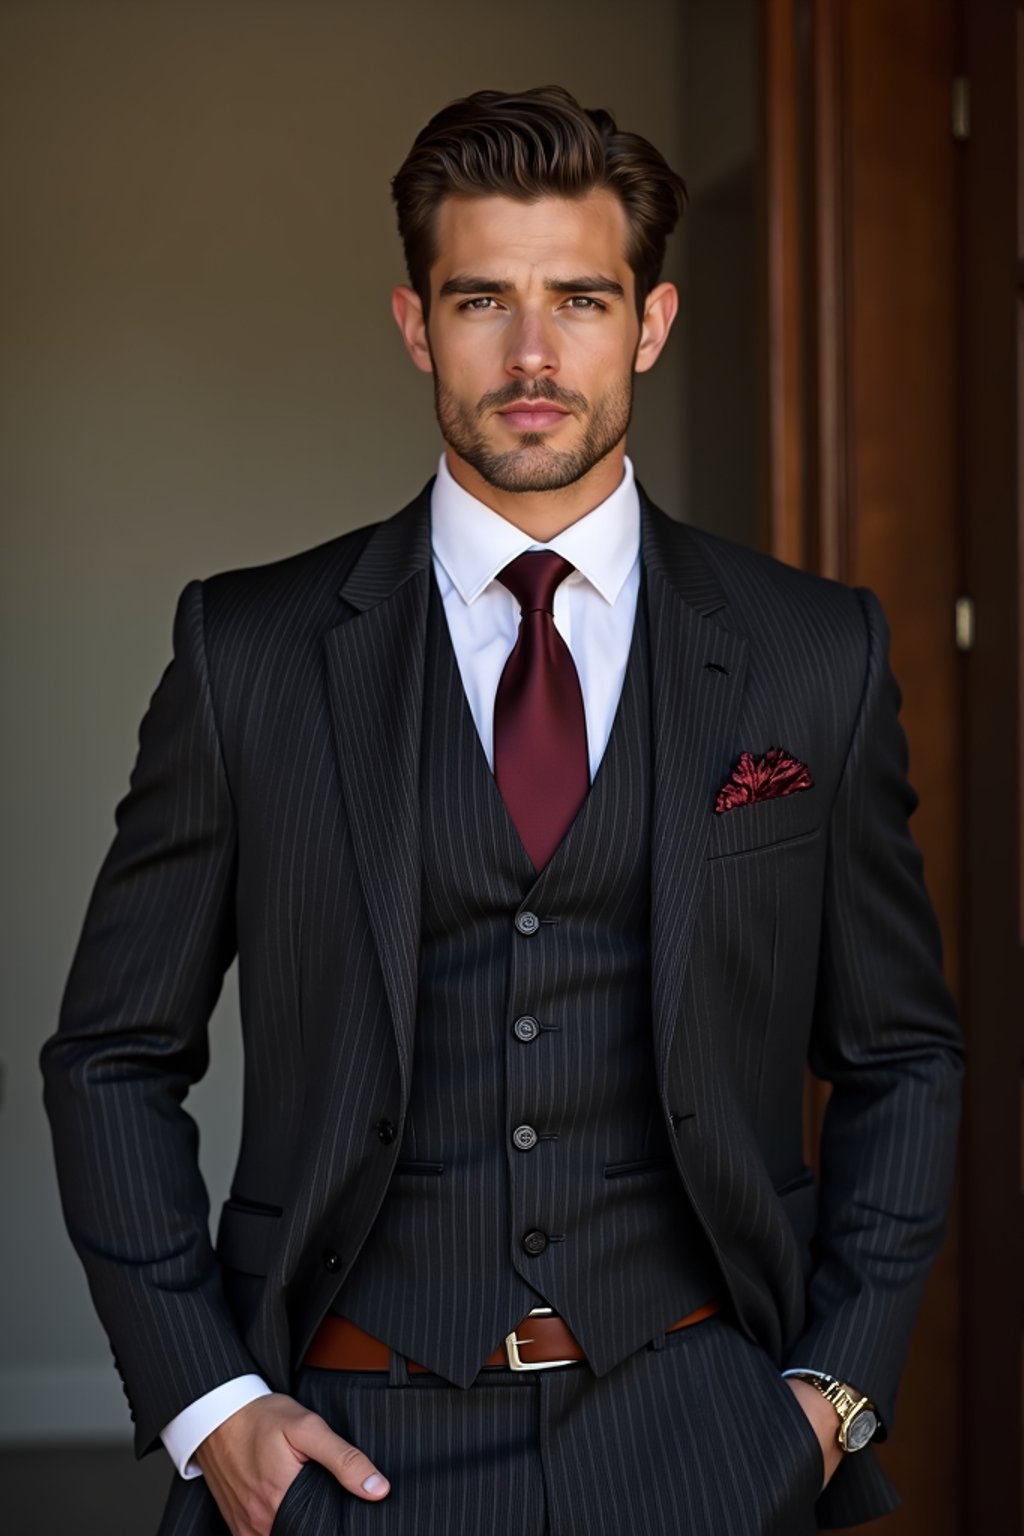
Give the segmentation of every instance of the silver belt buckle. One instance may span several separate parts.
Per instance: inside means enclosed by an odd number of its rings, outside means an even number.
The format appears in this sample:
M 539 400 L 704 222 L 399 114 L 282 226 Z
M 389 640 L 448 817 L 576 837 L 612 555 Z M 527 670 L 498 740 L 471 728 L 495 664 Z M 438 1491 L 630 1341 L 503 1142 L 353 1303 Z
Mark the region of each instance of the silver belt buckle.
M 524 1362 L 519 1355 L 519 1346 L 532 1342 L 529 1338 L 519 1339 L 515 1330 L 503 1339 L 509 1367 L 516 1371 L 534 1371 L 578 1363 L 572 1359 L 531 1362 Z M 527 1316 L 554 1316 L 554 1308 L 545 1306 L 531 1308 Z

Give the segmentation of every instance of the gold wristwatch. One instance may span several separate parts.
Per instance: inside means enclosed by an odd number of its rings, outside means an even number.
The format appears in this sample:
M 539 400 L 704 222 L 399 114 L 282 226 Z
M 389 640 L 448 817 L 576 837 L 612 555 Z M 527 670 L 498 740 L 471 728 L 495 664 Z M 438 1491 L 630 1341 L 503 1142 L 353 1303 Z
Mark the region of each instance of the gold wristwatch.
M 811 1384 L 836 1409 L 840 1422 L 837 1437 L 840 1446 L 844 1452 L 854 1452 L 863 1448 L 873 1437 L 878 1427 L 879 1421 L 874 1405 L 852 1387 L 824 1373 L 794 1371 L 788 1373 Z

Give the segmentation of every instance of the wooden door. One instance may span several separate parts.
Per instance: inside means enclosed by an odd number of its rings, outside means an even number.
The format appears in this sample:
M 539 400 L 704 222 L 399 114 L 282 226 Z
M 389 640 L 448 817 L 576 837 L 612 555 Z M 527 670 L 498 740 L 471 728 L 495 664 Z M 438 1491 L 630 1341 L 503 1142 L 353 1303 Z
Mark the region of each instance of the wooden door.
M 957 154 L 950 107 L 957 68 L 956 0 L 763 0 L 765 316 L 764 473 L 766 545 L 783 559 L 877 592 L 891 624 L 893 669 L 901 686 L 912 782 L 921 799 L 911 827 L 924 856 L 926 882 L 943 930 L 946 978 L 961 999 L 961 892 L 965 869 L 960 826 L 965 783 L 961 722 L 963 657 L 956 646 L 954 616 L 961 589 L 957 356 Z M 900 1391 L 893 1434 L 878 1451 L 904 1502 L 901 1510 L 864 1531 L 958 1536 L 962 1490 L 960 1198 L 956 1198 L 944 1248 L 929 1281 Z M 806 1106 L 808 1157 L 813 1159 L 828 1089 L 809 1080 Z
M 965 1001 L 970 1038 L 965 1124 L 964 1277 L 964 1398 L 958 1419 L 965 1442 L 965 1532 L 1019 1533 L 1024 1527 L 1021 1479 L 1024 1262 L 1022 1102 L 1024 1051 L 1024 615 L 1024 513 L 1020 469 L 1024 459 L 1024 219 L 1022 129 L 1024 98 L 1024 8 L 1015 0 L 963 0 L 961 24 L 964 109 L 959 230 L 962 244 L 961 377 L 963 544 L 965 591 L 974 606 L 974 637 L 964 660 Z

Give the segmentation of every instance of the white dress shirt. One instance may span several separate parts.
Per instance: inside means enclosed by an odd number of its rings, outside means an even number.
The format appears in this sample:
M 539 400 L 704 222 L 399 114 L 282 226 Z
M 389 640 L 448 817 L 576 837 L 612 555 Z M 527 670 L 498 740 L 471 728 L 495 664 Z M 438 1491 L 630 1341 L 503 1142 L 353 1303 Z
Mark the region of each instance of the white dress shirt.
M 520 612 L 516 598 L 495 579 L 498 572 L 527 548 L 552 549 L 577 567 L 556 589 L 553 606 L 554 624 L 568 646 L 579 674 L 584 703 L 591 781 L 595 775 L 609 738 L 627 664 L 640 580 L 640 507 L 631 462 L 627 457 L 622 481 L 607 499 L 547 542 L 542 544 L 465 491 L 453 479 L 442 454 L 430 504 L 433 564 L 462 681 L 488 764 L 493 768 L 493 708 L 499 677 L 517 636 Z M 219 1424 L 250 1401 L 272 1391 L 260 1375 L 250 1374 L 227 1381 L 190 1404 L 164 1427 L 160 1435 L 181 1476 L 188 1478 L 202 1475 L 193 1451 Z
M 519 631 L 520 607 L 512 593 L 496 579 L 498 572 L 527 549 L 552 549 L 577 568 L 556 587 L 553 608 L 555 626 L 570 650 L 580 679 L 585 711 L 591 782 L 595 776 L 609 737 L 627 665 L 640 579 L 640 511 L 631 462 L 626 458 L 623 479 L 610 497 L 544 544 L 538 541 L 466 492 L 452 477 L 442 455 L 431 499 L 433 564 L 465 692 L 489 766 L 493 769 L 493 709 L 499 678 Z

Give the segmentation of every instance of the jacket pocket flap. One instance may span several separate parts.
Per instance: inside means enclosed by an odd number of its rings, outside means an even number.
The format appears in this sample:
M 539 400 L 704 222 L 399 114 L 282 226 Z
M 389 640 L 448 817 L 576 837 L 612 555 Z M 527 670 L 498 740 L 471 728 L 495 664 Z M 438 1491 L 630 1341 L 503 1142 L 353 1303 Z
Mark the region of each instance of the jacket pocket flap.
M 215 1250 L 223 1264 L 241 1272 L 257 1276 L 265 1276 L 269 1266 L 269 1260 L 278 1231 L 279 1216 L 271 1211 L 262 1211 L 227 1200 L 222 1208 Z
M 818 1193 L 814 1170 L 807 1167 L 803 1173 L 775 1190 L 800 1245 L 808 1244 L 813 1236 L 817 1219 Z

